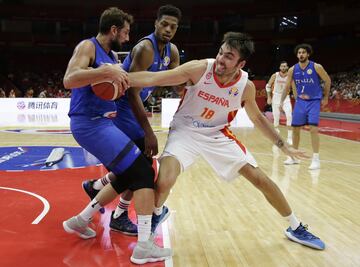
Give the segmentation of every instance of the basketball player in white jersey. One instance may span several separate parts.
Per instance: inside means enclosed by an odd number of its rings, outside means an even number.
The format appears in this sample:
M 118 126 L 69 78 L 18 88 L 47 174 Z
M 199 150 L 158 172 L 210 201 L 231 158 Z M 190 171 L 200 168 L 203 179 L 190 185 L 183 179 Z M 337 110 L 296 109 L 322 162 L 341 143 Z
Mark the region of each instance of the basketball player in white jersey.
M 228 127 L 231 120 L 235 117 L 237 110 L 244 106 L 249 117 L 260 131 L 286 154 L 295 157 L 306 157 L 305 153 L 288 146 L 260 111 L 255 100 L 255 86 L 248 78 L 248 74 L 242 70 L 248 58 L 254 51 L 254 44 L 247 35 L 235 32 L 229 32 L 224 35 L 223 42 L 215 59 L 196 60 L 184 64 L 172 70 L 153 73 L 147 72 L 137 72 L 129 73 L 130 86 L 137 87 L 174 85 L 187 83 L 185 94 L 171 124 L 167 144 L 161 157 L 159 175 L 156 186 L 156 193 L 155 206 L 161 209 L 180 172 L 186 170 L 200 155 L 206 160 L 220 177 L 226 180 L 231 180 L 242 175 L 262 192 L 271 205 L 289 222 L 290 226 L 285 232 L 286 236 L 290 239 L 301 244 L 320 250 L 325 249 L 325 244 L 317 237 L 307 231 L 307 227 L 302 224 L 294 214 L 284 196 L 278 187 L 265 173 L 261 171 L 252 155 L 246 148 L 231 132 Z
M 291 128 L 292 116 L 292 109 L 289 95 L 288 94 L 285 100 L 283 106 L 280 105 L 282 93 L 285 88 L 287 78 L 288 66 L 287 61 L 281 61 L 279 69 L 280 71 L 273 74 L 270 79 L 266 85 L 267 99 L 267 104 L 272 105 L 272 110 L 275 130 L 280 133 L 279 128 L 278 130 L 280 118 L 280 109 L 284 110 L 286 117 L 286 124 L 288 128 L 287 142 L 292 145 L 292 132 Z

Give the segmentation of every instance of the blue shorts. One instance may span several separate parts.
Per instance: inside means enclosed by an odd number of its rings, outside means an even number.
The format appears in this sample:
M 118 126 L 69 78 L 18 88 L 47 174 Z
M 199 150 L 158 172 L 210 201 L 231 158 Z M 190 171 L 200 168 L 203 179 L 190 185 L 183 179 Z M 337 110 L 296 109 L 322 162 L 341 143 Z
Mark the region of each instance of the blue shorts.
M 135 160 L 141 155 L 141 152 L 137 146 L 119 129 L 113 124 L 112 120 L 105 118 L 92 119 L 85 116 L 72 116 L 70 122 L 70 128 L 75 139 L 79 144 L 79 145 L 98 158 L 99 161 L 103 163 L 105 167 L 116 175 L 119 175 L 132 165 Z
M 311 125 L 318 126 L 320 117 L 320 113 L 321 101 L 320 99 L 310 100 L 306 100 L 300 99 L 298 98 L 295 103 L 294 109 L 293 111 L 292 126 L 296 127 L 298 126 Z
M 142 128 L 133 114 L 129 112 L 124 114 L 123 111 L 118 111 L 117 115 L 118 116 L 113 119 L 114 124 L 125 134 L 132 140 L 143 139 L 145 135 L 145 134 Z

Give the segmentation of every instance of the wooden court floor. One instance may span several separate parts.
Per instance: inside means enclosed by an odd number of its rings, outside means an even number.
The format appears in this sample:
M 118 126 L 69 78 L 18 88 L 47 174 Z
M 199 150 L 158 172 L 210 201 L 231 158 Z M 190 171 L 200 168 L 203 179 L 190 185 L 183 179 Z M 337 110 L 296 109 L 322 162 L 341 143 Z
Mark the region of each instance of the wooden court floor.
M 314 250 L 289 241 L 285 237 L 283 233 L 288 225 L 266 201 L 264 197 L 249 183 L 244 179 L 240 178 L 230 183 L 219 180 L 213 170 L 201 159 L 188 170 L 180 176 L 167 202 L 172 213 L 168 221 L 171 245 L 174 250 L 173 265 L 177 267 L 220 266 L 307 266 L 360 266 L 360 142 L 350 141 L 329 136 L 321 135 L 321 170 L 308 172 L 309 160 L 303 160 L 299 166 L 283 166 L 285 156 L 271 145 L 257 129 L 233 129 L 237 136 L 253 154 L 259 165 L 279 186 L 286 196 L 295 213 L 304 223 L 309 225 L 309 229 L 326 243 L 326 249 L 322 251 Z M 37 135 L 0 132 L 0 146 L 52 145 L 61 146 L 71 146 L 77 144 L 70 135 Z M 301 131 L 301 147 L 310 152 L 310 140 L 308 131 Z M 155 125 L 161 152 L 165 144 L 167 132 Z M 282 127 L 281 134 L 285 135 L 286 130 Z M 66 190 L 66 185 L 62 186 L 59 190 Z

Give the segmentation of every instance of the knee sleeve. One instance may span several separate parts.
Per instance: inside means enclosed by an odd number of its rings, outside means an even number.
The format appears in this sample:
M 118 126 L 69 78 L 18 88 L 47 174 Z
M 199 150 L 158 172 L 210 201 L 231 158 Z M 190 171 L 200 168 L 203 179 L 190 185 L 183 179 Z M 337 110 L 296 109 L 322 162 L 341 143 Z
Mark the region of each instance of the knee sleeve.
M 138 147 L 143 154 L 150 164 L 152 164 L 153 160 L 154 159 L 150 156 L 151 157 L 147 157 L 144 153 L 145 149 L 145 139 L 143 138 L 139 138 L 141 139 L 134 140 L 135 145 Z
M 143 155 L 140 155 L 133 163 L 133 164 L 122 173 L 117 175 L 115 180 L 111 182 L 111 184 L 115 190 L 119 194 L 129 188 L 131 191 L 135 191 L 139 189 L 145 188 L 149 188 L 154 189 L 154 179 L 155 173 L 151 165 Z

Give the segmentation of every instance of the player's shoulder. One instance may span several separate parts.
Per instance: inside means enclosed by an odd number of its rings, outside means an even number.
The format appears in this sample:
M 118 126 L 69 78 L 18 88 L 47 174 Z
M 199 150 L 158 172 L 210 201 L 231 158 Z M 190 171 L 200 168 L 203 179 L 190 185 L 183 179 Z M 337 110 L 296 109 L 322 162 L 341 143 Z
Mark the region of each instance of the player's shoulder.
M 292 66 L 288 69 L 288 74 L 293 72 L 296 66 L 296 64 Z
M 90 39 L 86 39 L 81 41 L 80 41 L 76 47 L 78 49 L 86 50 L 91 49 L 95 49 L 95 45 Z
M 149 52 L 153 53 L 154 51 L 154 47 L 150 39 L 146 38 L 137 43 L 133 49 L 134 52 L 139 53 L 149 53 Z
M 242 101 L 244 101 L 248 99 L 250 99 L 254 97 L 256 93 L 256 89 L 255 85 L 252 81 L 248 79 L 245 86 L 242 97 Z
M 170 45 L 171 52 L 172 51 L 178 51 L 178 50 L 177 46 L 173 43 L 169 43 Z
M 320 69 L 324 67 L 320 64 L 315 62 L 313 62 L 314 66 L 316 69 Z
M 150 57 L 148 58 L 153 58 L 154 54 L 154 48 L 150 40 L 148 39 L 144 39 L 135 45 L 131 52 L 131 56 L 133 59 L 137 58 L 142 60 L 145 58 Z
M 255 84 L 250 80 L 248 79 L 246 84 L 245 87 L 248 88 L 250 89 L 248 90 L 256 90 Z

